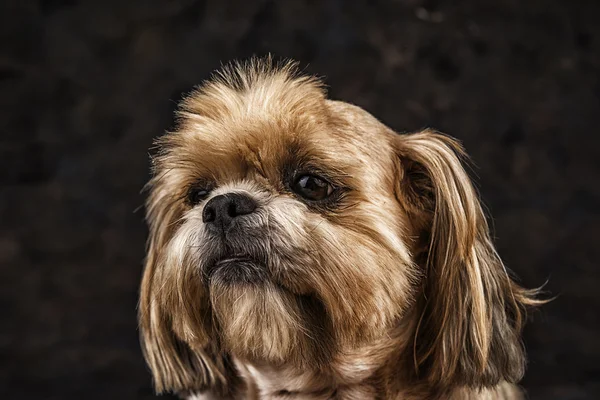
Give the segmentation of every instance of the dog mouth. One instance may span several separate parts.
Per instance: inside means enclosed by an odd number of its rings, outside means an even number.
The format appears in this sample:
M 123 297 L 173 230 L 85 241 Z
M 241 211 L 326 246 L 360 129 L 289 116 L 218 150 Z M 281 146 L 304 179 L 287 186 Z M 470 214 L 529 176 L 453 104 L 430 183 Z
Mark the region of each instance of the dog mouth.
M 265 263 L 258 260 L 252 257 L 244 255 L 237 255 L 233 256 L 227 256 L 218 260 L 208 269 L 207 274 L 210 284 L 258 284 L 267 281 L 267 272 Z
M 218 266 L 230 263 L 243 263 L 254 262 L 254 259 L 250 257 L 246 256 L 232 256 L 230 257 L 225 257 L 215 262 L 215 266 Z

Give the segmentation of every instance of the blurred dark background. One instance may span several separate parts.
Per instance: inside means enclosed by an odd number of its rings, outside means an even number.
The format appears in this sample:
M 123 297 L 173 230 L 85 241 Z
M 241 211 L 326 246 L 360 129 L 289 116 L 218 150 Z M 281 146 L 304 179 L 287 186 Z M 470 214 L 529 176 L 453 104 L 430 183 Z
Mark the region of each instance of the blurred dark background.
M 535 0 L 259 1 L 129 0 L 1 0 L 0 5 L 0 312 L 0 399 L 151 399 L 151 380 L 140 354 L 136 326 L 136 302 L 146 234 L 142 211 L 134 212 L 144 201 L 139 192 L 149 175 L 148 150 L 153 139 L 171 126 L 175 103 L 223 62 L 269 52 L 299 60 L 308 72 L 324 75 L 332 97 L 358 104 L 401 132 L 431 126 L 461 139 L 475 162 L 480 191 L 493 217 L 499 253 L 527 287 L 537 286 L 549 279 L 548 290 L 560 297 L 533 315 L 524 335 L 531 362 L 523 384 L 532 399 L 600 399 L 600 242 L 600 137 L 600 1 Z

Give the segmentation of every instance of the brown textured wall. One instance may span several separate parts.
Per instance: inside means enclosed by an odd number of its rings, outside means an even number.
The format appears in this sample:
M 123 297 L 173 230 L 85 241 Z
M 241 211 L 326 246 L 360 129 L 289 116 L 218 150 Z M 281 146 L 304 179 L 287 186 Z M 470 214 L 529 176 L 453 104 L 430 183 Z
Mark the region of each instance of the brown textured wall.
M 531 362 L 524 384 L 533 399 L 600 399 L 600 269 L 600 203 L 600 130 L 600 1 L 548 0 L 245 1 L 139 0 L 3 0 L 0 4 L 0 306 L 0 398 L 10 399 L 152 399 L 149 377 L 138 349 L 135 315 L 136 296 L 146 233 L 141 212 L 133 212 L 144 200 L 138 193 L 148 176 L 147 150 L 153 138 L 170 126 L 175 102 L 223 61 L 268 52 L 300 60 L 307 70 L 325 76 L 333 97 L 359 104 L 401 132 L 431 126 L 460 138 L 475 161 L 482 195 L 493 215 L 499 253 L 527 286 L 536 286 L 549 279 L 548 289 L 560 298 L 533 315 L 525 335 Z

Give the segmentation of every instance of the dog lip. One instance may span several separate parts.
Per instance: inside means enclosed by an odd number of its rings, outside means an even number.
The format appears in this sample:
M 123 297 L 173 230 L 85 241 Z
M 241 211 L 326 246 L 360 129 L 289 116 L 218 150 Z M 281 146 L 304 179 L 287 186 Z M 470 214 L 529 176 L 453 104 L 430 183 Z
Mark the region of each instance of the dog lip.
M 219 260 L 215 263 L 215 265 L 219 265 L 227 263 L 238 262 L 254 262 L 255 260 L 247 256 L 232 256 L 230 257 L 226 257 Z
M 207 276 L 211 283 L 216 282 L 232 284 L 256 284 L 268 280 L 265 265 L 254 258 L 246 256 L 240 256 L 236 255 L 223 258 L 215 262 L 207 272 Z

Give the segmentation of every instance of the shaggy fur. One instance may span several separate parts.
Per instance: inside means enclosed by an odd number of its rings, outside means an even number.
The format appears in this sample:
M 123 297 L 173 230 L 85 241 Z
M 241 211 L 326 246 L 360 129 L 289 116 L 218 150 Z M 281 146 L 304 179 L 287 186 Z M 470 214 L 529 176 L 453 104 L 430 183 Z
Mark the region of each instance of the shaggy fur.
M 534 293 L 515 285 L 494 249 L 478 197 L 459 159 L 465 154 L 455 140 L 430 130 L 399 136 L 362 109 L 343 102 L 328 100 L 319 80 L 299 75 L 292 64 L 272 68 L 270 60 L 254 60 L 248 63 L 231 65 L 190 95 L 181 105 L 177 130 L 159 139 L 147 204 L 150 233 L 147 261 L 141 289 L 139 316 L 143 348 L 158 392 L 169 391 L 199 399 L 510 399 L 520 396 L 515 384 L 523 375 L 525 360 L 520 338 L 525 306 L 538 304 Z M 203 207 L 211 198 L 234 192 L 254 199 L 256 211 L 236 220 L 236 230 L 225 238 L 211 236 L 202 220 Z M 292 181 L 302 172 L 322 177 L 335 188 L 325 201 L 308 201 L 292 191 Z M 243 253 L 254 261 L 238 263 L 229 275 L 213 272 L 220 259 Z M 207 198 L 195 205 L 186 200 L 189 191 L 198 186 L 211 189 Z

